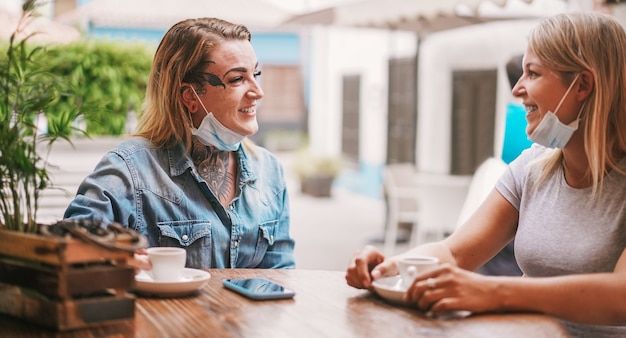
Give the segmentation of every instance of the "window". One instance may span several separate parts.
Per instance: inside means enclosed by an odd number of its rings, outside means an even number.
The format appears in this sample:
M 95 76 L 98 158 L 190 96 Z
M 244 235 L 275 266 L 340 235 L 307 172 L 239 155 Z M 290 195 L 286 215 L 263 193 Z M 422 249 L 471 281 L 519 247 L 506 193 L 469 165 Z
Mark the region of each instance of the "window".
M 343 96 L 342 109 L 342 152 L 346 160 L 352 161 L 357 164 L 359 160 L 359 130 L 360 108 L 360 75 L 349 75 L 343 77 Z
M 417 71 L 416 69 L 417 61 L 415 57 L 409 58 L 395 59 L 389 60 L 388 118 L 387 133 L 387 163 L 415 163 L 416 151 L 417 107 Z
M 465 71 L 453 71 L 453 80 L 452 124 L 451 128 L 452 144 L 451 175 L 471 175 L 482 162 L 494 154 L 495 122 L 497 70 Z
M 296 65 L 263 65 L 260 80 L 264 95 L 259 107 L 258 120 L 260 128 L 258 133 L 252 138 L 259 143 L 266 133 L 276 130 L 293 130 L 304 131 L 306 124 L 306 113 L 304 99 L 304 89 L 302 77 L 299 67 Z

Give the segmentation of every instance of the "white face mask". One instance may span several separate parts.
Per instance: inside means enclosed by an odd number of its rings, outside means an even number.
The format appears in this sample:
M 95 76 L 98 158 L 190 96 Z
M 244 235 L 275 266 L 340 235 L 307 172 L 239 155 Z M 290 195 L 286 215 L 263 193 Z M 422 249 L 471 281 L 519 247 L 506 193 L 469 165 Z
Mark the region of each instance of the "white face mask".
M 212 146 L 221 151 L 236 151 L 245 137 L 245 135 L 241 135 L 229 129 L 222 124 L 214 117 L 213 113 L 208 111 L 200 99 L 193 87 L 191 87 L 194 94 L 207 114 L 203 119 L 200 125 L 197 129 L 192 126 L 192 134 L 198 138 L 203 145 L 208 146 Z
M 582 111 L 582 107 L 576 119 L 576 120 L 567 125 L 561 122 L 554 112 L 548 111 L 533 132 L 529 135 L 529 139 L 534 142 L 549 148 L 563 148 L 569 141 L 573 133 L 578 129 L 580 114 Z M 557 106 L 555 112 L 558 110 L 565 98 L 571 90 L 579 75 L 577 74 Z

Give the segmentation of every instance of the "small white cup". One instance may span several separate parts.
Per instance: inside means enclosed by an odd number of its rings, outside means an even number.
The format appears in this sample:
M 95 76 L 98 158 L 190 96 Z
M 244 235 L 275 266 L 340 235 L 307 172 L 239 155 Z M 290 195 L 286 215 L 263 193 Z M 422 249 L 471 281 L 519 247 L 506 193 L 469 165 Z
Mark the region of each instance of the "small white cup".
M 186 250 L 182 248 L 170 247 L 152 247 L 146 249 L 150 261 L 153 269 L 146 271 L 154 281 L 161 282 L 176 282 L 180 281 L 186 262 Z
M 402 281 L 402 286 L 405 290 L 412 285 L 414 280 L 417 276 L 437 267 L 439 264 L 439 260 L 437 257 L 429 256 L 415 256 L 411 257 L 405 257 L 400 259 L 398 263 L 401 277 Z

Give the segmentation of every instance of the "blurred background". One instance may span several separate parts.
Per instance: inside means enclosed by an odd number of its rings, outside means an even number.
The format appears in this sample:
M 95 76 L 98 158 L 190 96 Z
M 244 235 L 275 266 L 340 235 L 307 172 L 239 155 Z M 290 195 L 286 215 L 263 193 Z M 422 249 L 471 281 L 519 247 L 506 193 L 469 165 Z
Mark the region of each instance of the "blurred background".
M 154 50 L 166 30 L 181 19 L 210 15 L 246 25 L 253 33 L 252 41 L 263 73 L 261 82 L 265 95 L 257 113 L 261 131 L 252 139 L 277 154 L 287 169 L 292 203 L 292 232 L 297 242 L 296 253 L 298 268 L 344 270 L 353 252 L 369 242 L 393 254 L 417 243 L 416 229 L 436 229 L 428 236 L 421 236 L 419 241 L 437 240 L 454 229 L 467 196 L 470 183 L 479 165 L 489 158 L 504 156 L 508 104 L 514 101 L 506 71 L 507 61 L 524 52 L 527 33 L 541 17 L 571 10 L 602 11 L 626 22 L 626 6 L 612 0 L 231 0 L 49 0 L 38 10 L 40 15 L 21 28 L 21 37 L 36 32 L 30 42 L 47 45 L 46 63 L 80 90 L 77 98 L 95 108 L 74 124 L 87 130 L 91 138 L 78 137 L 75 147 L 60 145 L 51 153 L 51 161 L 57 163 L 55 178 L 69 193 L 50 192 L 44 196 L 41 218 L 59 219 L 77 185 L 104 153 L 133 130 L 139 113 Z M 385 171 L 395 164 L 409 165 L 410 172 L 392 183 L 409 189 L 416 211 L 407 219 L 399 219 L 390 181 L 385 179 Z M 0 0 L 0 46 L 15 32 L 21 12 L 21 0 Z M 72 100 L 63 100 L 40 117 L 40 133 L 44 133 L 54 119 L 72 104 Z

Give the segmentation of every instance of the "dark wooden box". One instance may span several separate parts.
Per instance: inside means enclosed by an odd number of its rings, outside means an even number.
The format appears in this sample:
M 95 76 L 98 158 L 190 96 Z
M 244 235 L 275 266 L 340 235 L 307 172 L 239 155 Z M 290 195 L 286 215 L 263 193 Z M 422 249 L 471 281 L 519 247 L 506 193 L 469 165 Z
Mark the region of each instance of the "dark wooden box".
M 70 238 L 52 237 L 35 234 L 27 234 L 9 231 L 0 231 L 0 313 L 8 315 L 61 331 L 106 324 L 134 318 L 134 296 L 126 292 L 134 285 L 134 269 L 126 264 L 133 253 L 119 250 L 112 250 L 93 244 Z

